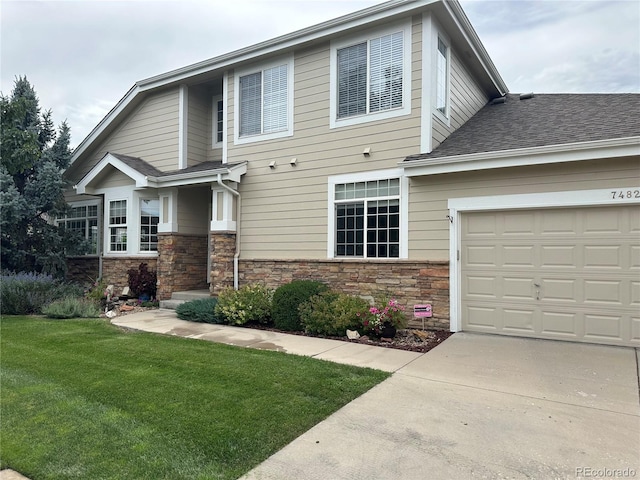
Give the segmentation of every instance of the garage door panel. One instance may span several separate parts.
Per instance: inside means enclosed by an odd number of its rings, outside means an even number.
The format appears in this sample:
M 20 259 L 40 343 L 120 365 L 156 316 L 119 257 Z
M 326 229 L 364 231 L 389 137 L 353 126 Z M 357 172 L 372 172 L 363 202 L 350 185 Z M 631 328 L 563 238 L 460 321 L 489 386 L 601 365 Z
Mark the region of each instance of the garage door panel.
M 630 249 L 630 269 L 633 271 L 640 271 L 640 245 L 631 245 L 629 251 Z
M 618 235 L 623 234 L 625 230 L 622 211 L 609 208 L 591 208 L 582 210 L 583 214 L 583 233 L 588 234 L 611 234 Z
M 594 341 L 598 341 L 605 340 L 614 342 L 622 337 L 621 327 L 622 323 L 622 316 L 600 315 L 585 314 L 584 317 L 585 332 L 584 334 L 585 338 Z
M 518 277 L 502 277 L 502 284 L 503 298 L 508 301 L 520 300 L 521 301 L 532 301 L 535 293 L 535 280 L 531 277 L 526 278 Z
M 496 217 L 490 213 L 486 214 L 478 214 L 469 219 L 467 225 L 467 233 L 469 237 L 479 237 L 494 236 L 497 234 L 496 223 Z
M 610 280 L 598 280 L 586 279 L 584 282 L 584 304 L 595 304 L 605 306 L 624 306 L 621 297 L 623 291 L 622 288 L 622 281 Z
M 473 306 L 467 308 L 466 315 L 470 320 L 469 326 L 474 328 L 478 331 L 490 331 L 494 332 L 498 330 L 497 321 L 499 318 L 496 307 L 489 307 Z
M 574 269 L 577 262 L 577 247 L 574 245 L 541 245 L 541 255 L 540 266 L 543 268 L 564 268 Z
M 509 332 L 513 334 L 528 334 L 532 335 L 536 333 L 534 327 L 536 315 L 534 309 L 517 309 L 505 308 L 503 311 L 503 329 L 505 332 Z
M 496 293 L 497 287 L 494 277 L 488 276 L 481 276 L 469 275 L 466 279 L 466 292 L 469 297 L 474 297 L 478 298 L 491 299 L 495 300 L 499 295 Z
M 584 267 L 588 269 L 590 268 L 597 269 L 608 268 L 621 269 L 621 246 L 617 245 L 584 245 Z
M 577 228 L 577 219 L 575 213 L 570 211 L 547 211 L 544 216 L 541 216 L 541 227 L 539 233 L 543 236 L 563 235 L 564 236 L 575 236 Z
M 577 290 L 579 286 L 577 281 L 572 278 L 546 278 L 541 280 L 541 293 L 539 296 L 544 298 L 545 301 L 554 302 L 558 302 L 575 304 L 577 302 L 576 297 L 579 295 Z
M 504 236 L 516 235 L 519 236 L 533 236 L 535 233 L 535 227 L 534 214 L 529 212 L 512 212 L 505 215 L 502 224 L 502 229 L 499 233 Z
M 630 329 L 631 333 L 630 337 L 631 343 L 635 343 L 636 345 L 640 346 L 640 316 L 632 316 L 630 321 L 631 325 Z
M 469 267 L 480 266 L 498 266 L 498 257 L 497 253 L 498 249 L 496 246 L 469 246 L 466 251 L 466 256 Z
M 511 245 L 502 246 L 502 264 L 507 267 L 533 267 L 535 260 L 535 247 L 532 245 L 517 246 Z
M 640 346 L 640 234 L 640 216 L 638 206 L 615 206 L 598 208 L 543 209 L 514 212 L 493 212 L 462 214 L 461 275 L 462 328 L 466 330 L 622 345 Z
M 640 281 L 629 281 L 630 289 L 630 305 L 633 307 L 640 308 Z
M 546 334 L 560 335 L 569 338 L 576 338 L 577 320 L 578 313 L 565 312 L 543 311 L 541 317 L 541 333 Z

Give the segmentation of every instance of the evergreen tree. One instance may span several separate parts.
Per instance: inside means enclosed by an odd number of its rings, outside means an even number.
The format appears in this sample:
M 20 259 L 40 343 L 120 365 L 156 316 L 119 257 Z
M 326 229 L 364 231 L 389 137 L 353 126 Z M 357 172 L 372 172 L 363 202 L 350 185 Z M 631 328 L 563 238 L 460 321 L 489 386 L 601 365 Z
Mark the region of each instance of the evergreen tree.
M 70 163 L 70 129 L 64 121 L 55 132 L 50 109 L 42 114 L 36 92 L 25 77 L 17 77 L 11 96 L 0 95 L 0 154 L 1 158 L 0 175 L 0 226 L 1 248 L 0 253 L 2 269 L 14 271 L 34 271 L 62 275 L 66 272 L 65 249 L 73 249 L 74 253 L 85 249 L 84 241 L 77 234 L 58 227 L 52 219 L 65 216 L 69 208 L 64 199 L 63 192 L 66 186 L 63 173 Z

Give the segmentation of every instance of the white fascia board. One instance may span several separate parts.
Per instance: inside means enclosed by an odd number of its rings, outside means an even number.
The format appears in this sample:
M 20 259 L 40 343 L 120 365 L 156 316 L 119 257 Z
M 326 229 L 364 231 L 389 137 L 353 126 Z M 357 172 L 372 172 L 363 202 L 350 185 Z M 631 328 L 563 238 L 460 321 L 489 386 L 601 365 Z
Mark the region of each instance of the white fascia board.
M 300 44 L 312 41 L 348 30 L 352 28 L 400 14 L 411 12 L 431 4 L 439 3 L 443 0 L 392 0 L 306 28 L 210 59 L 146 79 L 137 83 L 140 87 L 153 88 L 170 83 L 176 82 L 217 69 L 223 69 L 262 56 L 282 51 Z
M 627 138 L 600 140 L 596 141 L 536 147 L 511 150 L 487 152 L 448 157 L 399 162 L 405 168 L 405 174 L 410 177 L 491 169 L 524 166 L 530 166 L 619 157 L 640 156 L 640 137 L 629 137 Z
M 135 181 L 136 187 L 141 188 L 149 186 L 148 178 L 140 173 L 109 153 L 107 153 L 80 181 L 75 187 L 77 194 L 93 193 L 93 189 L 88 186 L 109 164 Z
M 503 96 L 509 91 L 505 83 L 482 43 L 476 32 L 458 1 L 444 1 L 443 4 L 455 22 L 477 59 L 478 59 L 487 75 L 491 80 L 495 87 Z
M 129 104 L 141 91 L 140 87 L 136 84 L 134 85 L 105 116 L 100 122 L 84 139 L 74 150 L 70 162 L 70 166 L 74 164 L 74 163 L 82 154 L 112 122 L 116 118 L 120 115 Z
M 222 173 L 222 179 L 240 183 L 242 177 L 247 171 L 247 162 L 228 168 L 227 166 L 204 172 L 202 171 L 197 171 L 185 173 L 181 173 L 159 177 L 146 177 L 149 187 L 160 188 L 165 188 L 189 185 L 213 183 L 217 182 L 217 175 Z

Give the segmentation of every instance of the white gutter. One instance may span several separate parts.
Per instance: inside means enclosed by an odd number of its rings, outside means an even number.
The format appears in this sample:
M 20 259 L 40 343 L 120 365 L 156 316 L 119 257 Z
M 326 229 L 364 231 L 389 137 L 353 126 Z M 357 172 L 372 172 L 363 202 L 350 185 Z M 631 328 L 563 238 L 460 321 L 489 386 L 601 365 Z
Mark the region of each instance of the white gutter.
M 217 179 L 218 185 L 228 191 L 237 198 L 236 219 L 236 245 L 233 263 L 234 273 L 234 289 L 238 290 L 239 286 L 238 285 L 239 276 L 238 269 L 238 261 L 240 253 L 240 242 L 241 216 L 240 218 L 241 210 L 241 197 L 240 193 L 223 183 L 222 178 L 222 174 L 218 172 Z

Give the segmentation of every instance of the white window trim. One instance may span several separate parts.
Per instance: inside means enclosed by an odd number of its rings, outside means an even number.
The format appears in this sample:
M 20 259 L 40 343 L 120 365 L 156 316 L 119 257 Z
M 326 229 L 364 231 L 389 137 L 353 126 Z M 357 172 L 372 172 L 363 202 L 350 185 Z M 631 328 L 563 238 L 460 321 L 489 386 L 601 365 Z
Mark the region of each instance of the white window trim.
M 127 255 L 131 248 L 131 243 L 130 239 L 132 238 L 131 231 L 131 209 L 132 211 L 131 199 L 125 196 L 114 195 L 113 197 L 105 198 L 105 212 L 104 219 L 105 227 L 104 249 L 105 255 L 114 256 L 118 256 Z M 112 251 L 110 241 L 112 224 L 110 224 L 110 203 L 118 201 L 126 201 L 126 213 L 127 223 L 117 225 L 125 225 L 127 232 L 126 250 L 122 251 Z
M 448 204 L 450 223 L 449 247 L 450 255 L 450 330 L 454 332 L 462 330 L 461 307 L 461 263 L 458 258 L 458 253 L 461 248 L 461 231 L 460 226 L 461 214 L 478 211 L 555 208 L 585 207 L 589 206 L 640 205 L 640 199 L 633 198 L 625 199 L 613 198 L 613 192 L 620 191 L 640 191 L 640 185 L 633 187 L 615 187 L 602 189 L 552 192 L 527 194 L 518 194 L 474 197 L 452 198 L 448 200 Z
M 142 215 L 142 208 L 141 203 L 145 200 L 158 200 L 158 213 L 157 236 L 161 233 L 159 228 L 162 211 L 161 210 L 162 208 L 160 204 L 161 199 L 159 196 L 149 195 L 138 195 L 137 208 L 138 210 L 136 220 L 138 230 L 136 250 L 137 250 L 142 254 L 150 254 L 157 253 L 157 250 L 141 250 L 142 234 L 141 235 L 142 229 L 141 219 Z
M 293 125 L 294 121 L 293 117 L 294 107 L 294 56 L 291 54 L 285 57 L 280 57 L 267 63 L 254 64 L 237 70 L 234 75 L 234 104 L 236 107 L 234 110 L 234 144 L 239 145 L 293 136 L 294 129 Z M 265 133 L 240 137 L 240 78 L 247 75 L 263 71 L 267 69 L 277 67 L 287 64 L 287 128 L 277 132 Z
M 73 208 L 82 207 L 97 206 L 97 221 L 99 227 L 102 214 L 101 207 L 102 209 L 102 203 L 98 198 L 93 200 L 88 200 L 69 202 L 69 206 Z M 100 227 L 98 230 L 98 235 L 96 247 L 98 253 L 92 253 L 81 255 L 83 257 L 96 257 L 100 255 L 101 251 L 101 246 L 100 237 L 102 234 Z M 83 219 L 87 220 L 92 217 L 84 216 L 86 217 L 70 218 L 66 217 L 56 218 L 56 224 L 58 225 L 63 222 L 66 224 L 67 220 Z M 88 224 L 87 226 L 87 232 L 88 230 Z
M 328 220 L 327 237 L 327 258 L 332 259 L 342 259 L 346 260 L 355 259 L 369 261 L 392 260 L 408 259 L 408 232 L 409 184 L 408 177 L 404 176 L 403 169 L 391 169 L 385 170 L 340 175 L 328 176 L 328 199 L 327 216 Z M 335 239 L 336 235 L 335 228 L 335 186 L 338 184 L 392 179 L 397 177 L 400 181 L 400 254 L 398 258 L 388 257 L 376 257 L 372 258 L 335 256 Z
M 158 251 L 140 251 L 140 203 L 141 199 L 159 199 L 159 195 L 155 195 L 150 193 L 133 191 L 126 187 L 115 187 L 117 188 L 102 189 L 100 193 L 104 193 L 103 222 L 103 255 L 106 257 L 143 257 L 147 258 L 157 256 Z M 110 251 L 110 233 L 109 214 L 110 202 L 121 200 L 127 200 L 127 247 L 126 251 Z M 157 232 L 160 233 L 160 227 Z
M 451 79 L 451 43 L 449 38 L 434 20 L 433 22 L 431 51 L 432 59 L 432 84 L 433 86 L 431 95 L 434 115 L 447 126 L 450 126 L 450 113 L 451 107 L 450 103 Z M 446 106 L 444 114 L 437 107 L 437 102 L 438 74 L 437 70 L 438 54 L 438 40 L 440 40 L 446 45 L 447 49 L 446 62 L 447 60 L 446 85 Z
M 411 56 L 412 52 L 411 31 L 411 24 L 410 19 L 402 22 L 386 26 L 382 29 L 370 30 L 361 34 L 331 42 L 330 56 L 330 129 L 382 120 L 411 114 Z M 367 52 L 369 52 L 369 40 L 394 33 L 403 31 L 403 96 L 402 107 L 356 116 L 341 118 L 337 117 L 338 86 L 337 79 L 337 50 L 367 41 Z M 367 89 L 369 84 L 369 79 L 367 74 Z M 369 64 L 366 69 L 369 70 Z
M 219 149 L 223 148 L 225 137 L 225 105 L 222 95 L 217 95 L 212 98 L 212 145 L 211 143 L 213 149 Z M 221 100 L 223 103 L 222 114 L 223 116 L 222 141 L 217 141 L 217 133 L 218 135 L 217 126 L 218 121 L 217 119 L 218 109 L 217 105 Z

